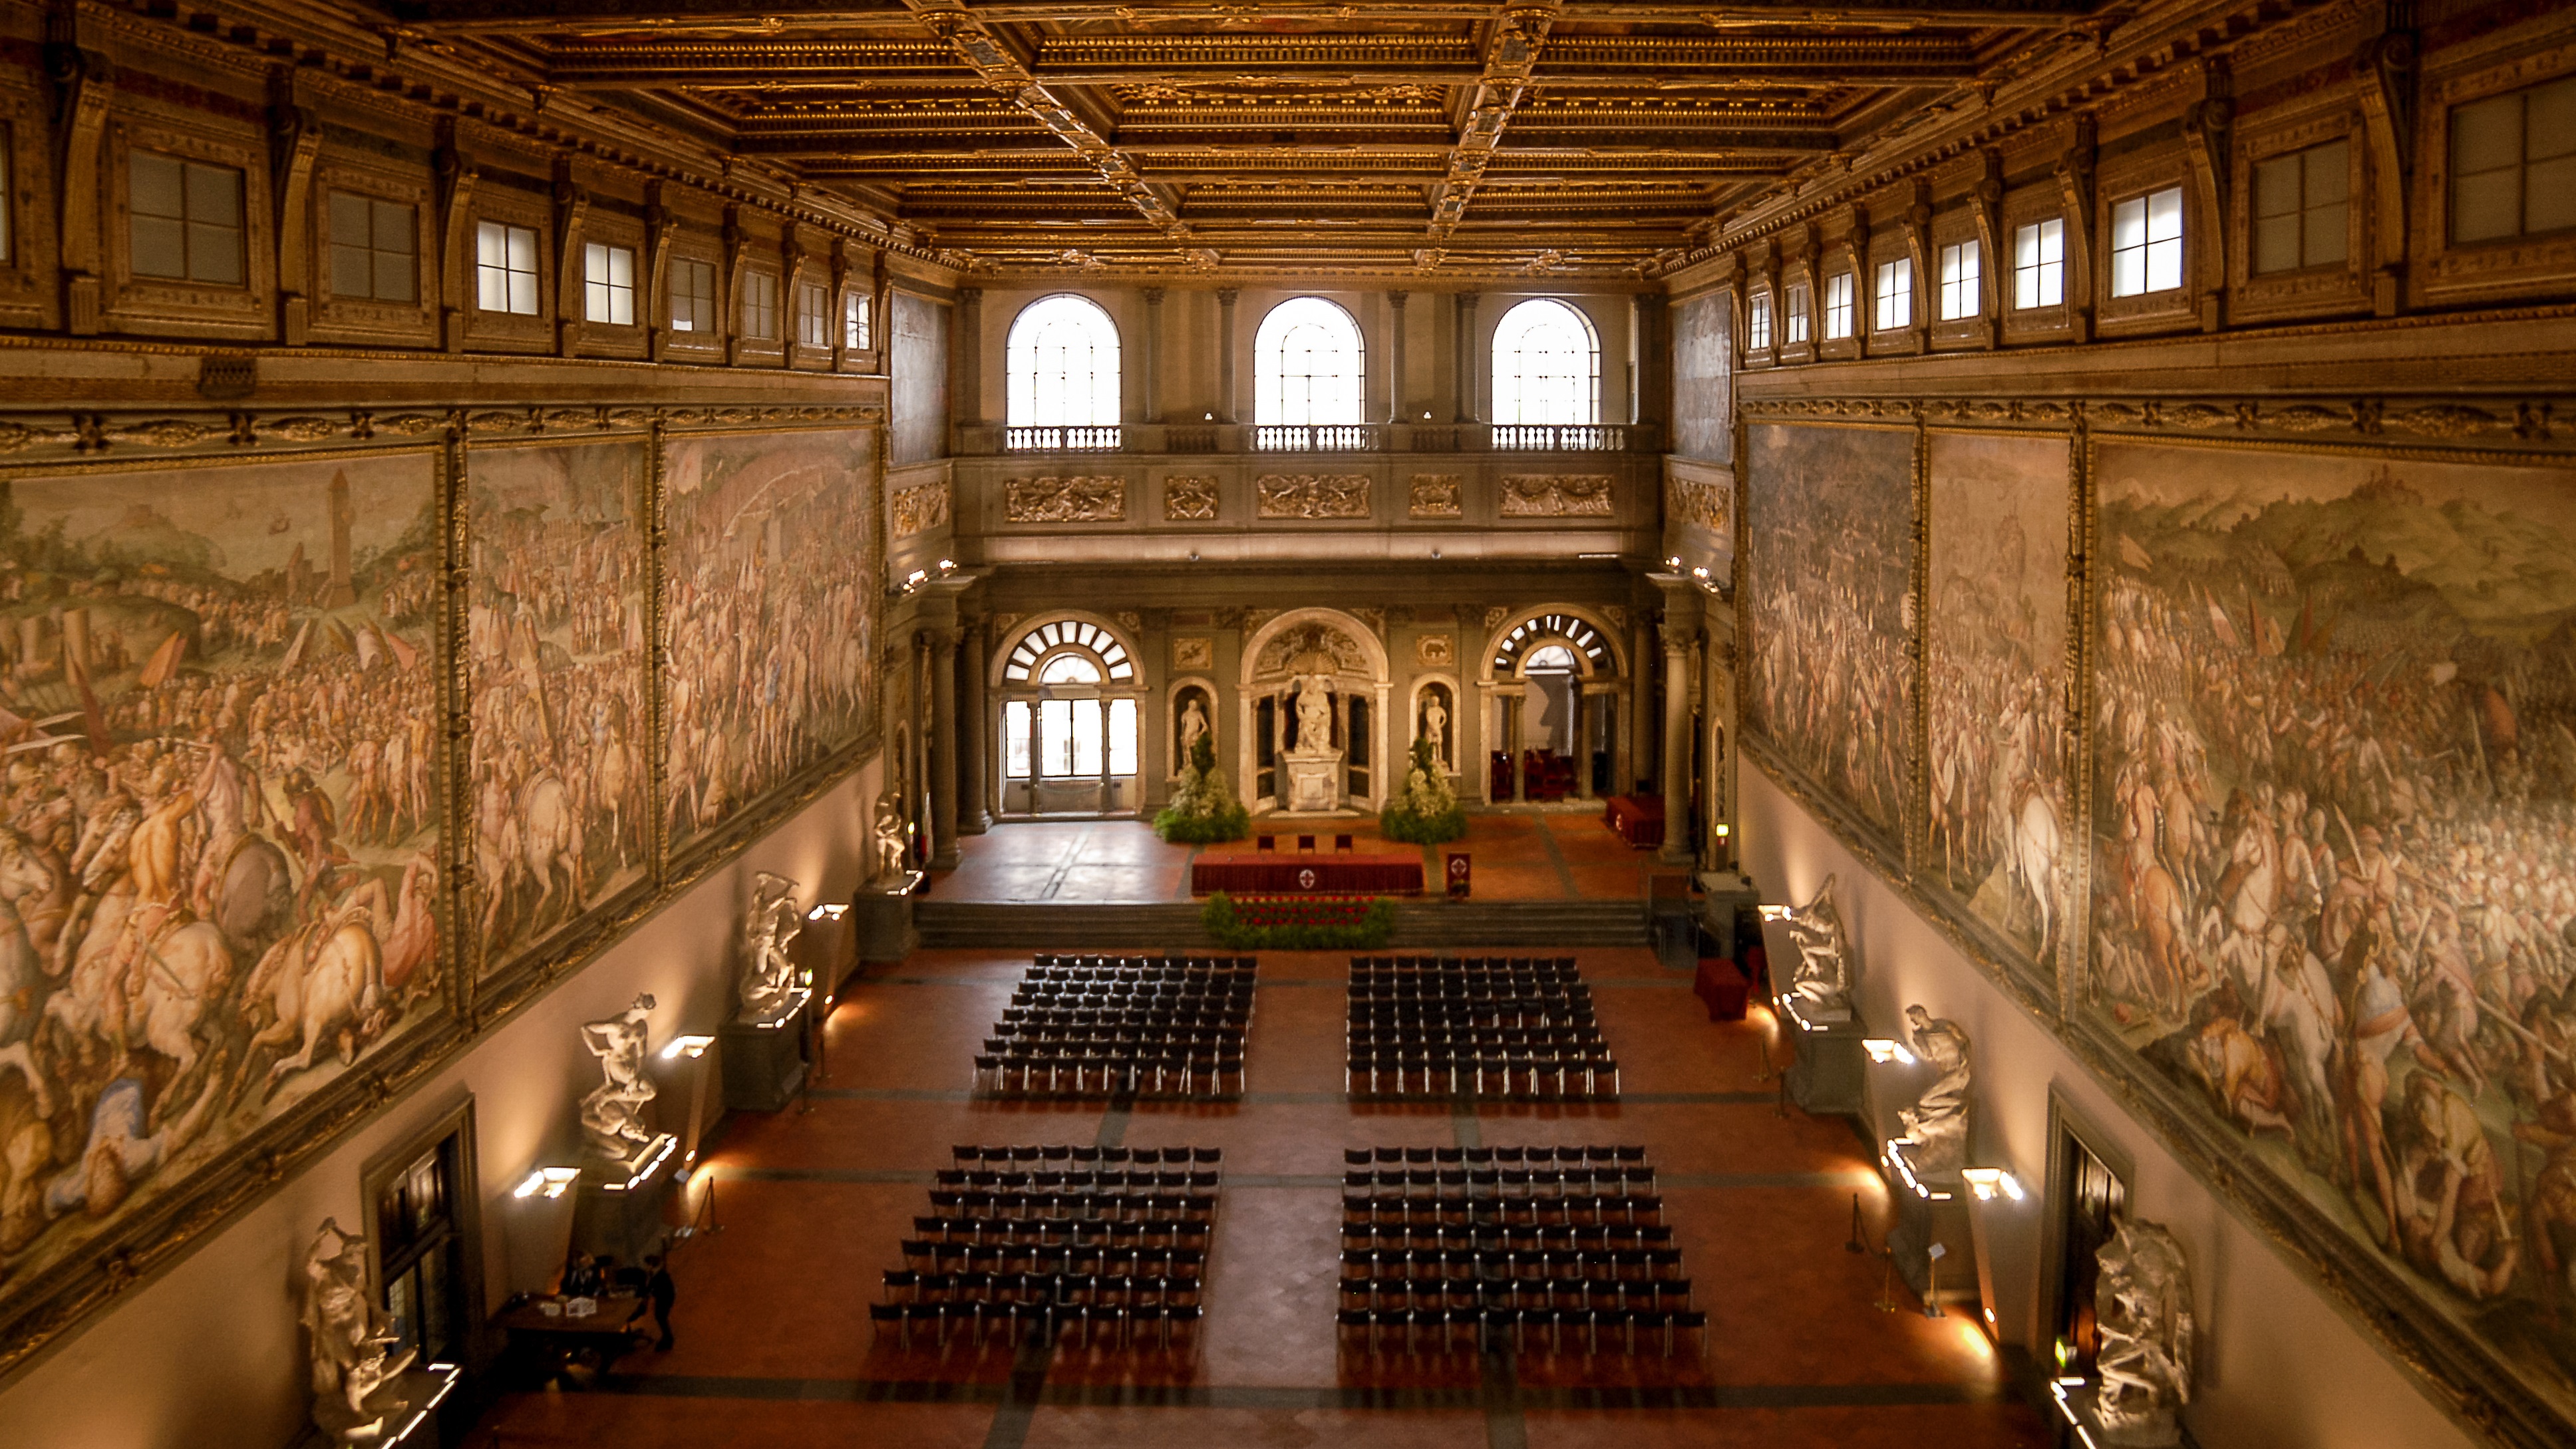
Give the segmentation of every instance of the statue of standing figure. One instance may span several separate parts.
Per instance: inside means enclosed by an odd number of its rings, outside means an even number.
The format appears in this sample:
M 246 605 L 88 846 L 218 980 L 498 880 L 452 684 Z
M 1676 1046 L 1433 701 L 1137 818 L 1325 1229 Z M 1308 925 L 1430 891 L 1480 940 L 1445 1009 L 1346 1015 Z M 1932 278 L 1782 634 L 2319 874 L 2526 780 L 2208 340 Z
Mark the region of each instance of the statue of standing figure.
M 1331 754 L 1331 699 L 1321 676 L 1309 675 L 1300 680 L 1295 700 L 1298 732 L 1297 742 L 1291 753 L 1311 757 Z
M 1198 741 L 1207 734 L 1209 725 L 1198 698 L 1194 695 L 1188 699 L 1178 726 L 1179 759 L 1185 769 L 1192 761 Z
M 647 1055 L 648 1017 L 656 1002 L 650 994 L 638 994 L 629 1008 L 612 1017 L 586 1024 L 580 1029 L 585 1047 L 600 1059 L 605 1081 L 582 1098 L 580 1119 L 587 1144 L 602 1155 L 622 1161 L 653 1140 L 654 1135 L 643 1119 L 643 1110 L 658 1094 L 649 1076 Z
M 1443 774 L 1450 771 L 1447 737 L 1448 712 L 1438 694 L 1427 695 L 1423 715 L 1422 736 L 1431 743 L 1433 763 Z
M 1968 1101 L 1971 1078 L 1968 1055 L 1971 1042 L 1963 1029 L 1950 1019 L 1932 1018 L 1920 1004 L 1907 1007 L 1906 1018 L 1914 1052 L 1939 1074 L 1912 1107 L 1902 1109 L 1898 1116 L 1907 1129 L 1908 1160 L 1919 1175 L 1955 1172 L 1965 1167 Z
M 306 1294 L 302 1319 L 311 1336 L 312 1376 L 316 1423 L 337 1443 L 374 1439 L 390 1416 L 407 1406 L 398 1397 L 380 1392 L 413 1364 L 415 1350 L 391 1351 L 400 1336 L 370 1294 L 364 1238 L 341 1231 L 334 1219 L 325 1218 L 305 1259 Z
M 771 1021 L 787 1009 L 800 983 L 790 947 L 801 931 L 804 917 L 796 897 L 797 883 L 766 871 L 757 873 L 743 929 L 739 990 L 744 1021 Z
M 909 867 L 902 794 L 890 787 L 880 794 L 875 804 L 872 837 L 875 870 L 873 879 L 880 881 L 900 880 L 908 875 Z
M 2155 1449 L 2180 1443 L 2176 1411 L 2189 1400 L 2192 1357 L 2196 1332 L 2187 1264 L 2178 1241 L 2160 1224 L 2123 1220 L 2098 1252 L 2094 1300 L 2100 1342 L 2095 1364 L 2101 1379 L 2094 1406 L 2105 1444 Z

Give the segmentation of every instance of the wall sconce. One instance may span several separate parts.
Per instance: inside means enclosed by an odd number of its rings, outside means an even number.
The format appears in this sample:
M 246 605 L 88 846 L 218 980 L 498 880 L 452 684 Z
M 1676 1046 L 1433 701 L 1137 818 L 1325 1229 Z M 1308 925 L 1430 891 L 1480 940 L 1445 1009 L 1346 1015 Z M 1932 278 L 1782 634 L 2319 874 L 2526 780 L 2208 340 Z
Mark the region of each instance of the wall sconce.
M 1729 838 L 1731 834 L 1731 824 L 1722 822 L 1714 825 L 1714 835 L 1721 839 Z
M 1906 1065 L 1913 1065 L 1917 1058 L 1901 1043 L 1887 1039 L 1864 1039 L 1863 1046 L 1871 1061 L 1877 1064 L 1885 1064 L 1891 1061 Z
M 541 1196 L 548 1199 L 557 1199 L 570 1189 L 581 1174 L 580 1167 L 564 1166 L 551 1166 L 534 1169 L 513 1191 L 513 1197 L 522 1200 Z
M 1692 576 L 1704 581 L 1710 577 L 1709 571 L 1704 565 L 1692 568 Z
M 1767 904 L 1756 907 L 1760 918 L 1767 921 L 1777 921 L 1789 919 L 1794 912 L 1789 907 Z
M 700 1058 L 716 1039 L 711 1035 L 698 1034 L 677 1036 L 668 1043 L 661 1053 L 663 1060 L 676 1060 L 684 1057 L 693 1060 Z
M 1963 1176 L 1979 1201 L 1992 1201 L 1999 1195 L 2015 1202 L 2023 1201 L 2027 1193 L 2013 1174 L 2002 1168 L 1971 1168 L 1963 1169 Z
M 1666 562 L 1668 568 L 1679 570 L 1682 561 L 1679 556 L 1668 556 Z

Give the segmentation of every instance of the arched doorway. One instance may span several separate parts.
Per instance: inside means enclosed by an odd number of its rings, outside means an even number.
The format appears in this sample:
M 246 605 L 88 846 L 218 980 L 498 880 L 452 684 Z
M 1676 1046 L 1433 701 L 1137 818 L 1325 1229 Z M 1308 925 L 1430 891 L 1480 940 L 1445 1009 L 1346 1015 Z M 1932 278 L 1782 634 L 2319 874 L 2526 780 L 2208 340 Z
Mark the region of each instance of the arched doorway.
M 1615 783 L 1622 775 L 1620 720 L 1630 685 L 1611 632 L 1582 612 L 1560 606 L 1533 610 L 1495 636 L 1487 655 L 1487 800 L 1494 802 L 1549 802 L 1615 793 Z
M 1139 713 L 1143 690 L 1129 646 L 1107 625 L 1070 614 L 1048 619 L 1019 633 L 997 661 L 995 687 L 998 704 L 1000 807 L 1005 816 L 1129 814 L 1140 808 Z
M 1372 631 L 1352 617 L 1332 610 L 1308 609 L 1281 616 L 1257 630 L 1244 652 L 1242 734 L 1249 757 L 1245 772 L 1255 811 L 1297 814 L 1373 813 L 1382 801 L 1386 782 L 1388 672 L 1384 650 Z

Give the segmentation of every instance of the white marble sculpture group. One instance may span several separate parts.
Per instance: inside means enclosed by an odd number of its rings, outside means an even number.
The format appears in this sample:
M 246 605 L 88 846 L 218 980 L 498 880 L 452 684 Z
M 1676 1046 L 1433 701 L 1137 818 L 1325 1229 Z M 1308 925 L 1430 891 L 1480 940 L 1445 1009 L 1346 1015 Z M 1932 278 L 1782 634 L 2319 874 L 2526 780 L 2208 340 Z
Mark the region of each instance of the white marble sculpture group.
M 623 1161 L 654 1141 L 654 1134 L 644 1120 L 644 1109 L 658 1093 L 648 1073 L 648 1016 L 656 1004 L 651 994 L 639 994 L 627 1010 L 609 1018 L 585 1024 L 580 1030 L 584 1044 L 600 1061 L 605 1080 L 583 1097 L 579 1115 L 586 1145 L 603 1156 Z
M 408 1407 L 394 1384 L 415 1359 L 415 1350 L 393 1351 L 400 1337 L 370 1291 L 364 1238 L 344 1232 L 333 1219 L 324 1220 L 305 1256 L 305 1298 L 303 1320 L 309 1333 L 315 1423 L 336 1443 L 364 1442 L 381 1435 L 386 1420 Z
M 1970 1082 L 1969 1037 L 1955 1021 L 1933 1017 L 1919 1004 L 1906 1008 L 1907 1030 L 1914 1053 L 1939 1073 L 1913 1106 L 1899 1110 L 1899 1118 L 1906 1129 L 1907 1160 L 1919 1176 L 1955 1172 L 1966 1166 Z
M 1852 1017 L 1852 976 L 1846 941 L 1835 898 L 1836 878 L 1829 875 L 1810 902 L 1786 912 L 1784 922 L 1798 957 L 1790 966 L 1789 992 L 1800 1015 L 1813 1022 L 1846 1021 Z
M 738 985 L 742 1022 L 767 1024 L 792 1011 L 800 999 L 801 975 L 790 948 L 804 926 L 796 882 L 766 871 L 757 873 L 743 928 Z
M 2110 1241 L 2098 1249 L 2094 1303 L 2099 1336 L 2096 1366 L 2100 1382 L 2093 1405 L 2104 1443 L 2135 1449 L 2161 1449 L 2181 1442 L 2176 1411 L 2190 1399 L 2191 1366 L 2196 1330 L 2187 1265 L 2180 1245 L 2166 1228 L 2150 1222 L 2122 1220 Z

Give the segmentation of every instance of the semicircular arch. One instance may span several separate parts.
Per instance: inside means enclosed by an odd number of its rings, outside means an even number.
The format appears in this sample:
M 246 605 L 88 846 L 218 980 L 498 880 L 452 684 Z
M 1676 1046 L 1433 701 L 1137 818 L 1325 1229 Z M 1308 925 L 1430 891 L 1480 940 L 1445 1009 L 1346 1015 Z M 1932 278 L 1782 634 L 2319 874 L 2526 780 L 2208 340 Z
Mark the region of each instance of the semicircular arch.
M 1588 678 L 1625 677 L 1631 672 L 1616 629 L 1593 607 L 1561 603 L 1545 603 L 1516 610 L 1489 636 L 1480 658 L 1479 673 L 1485 683 L 1518 676 L 1525 657 L 1549 642 L 1563 642 L 1575 653 L 1582 673 Z

